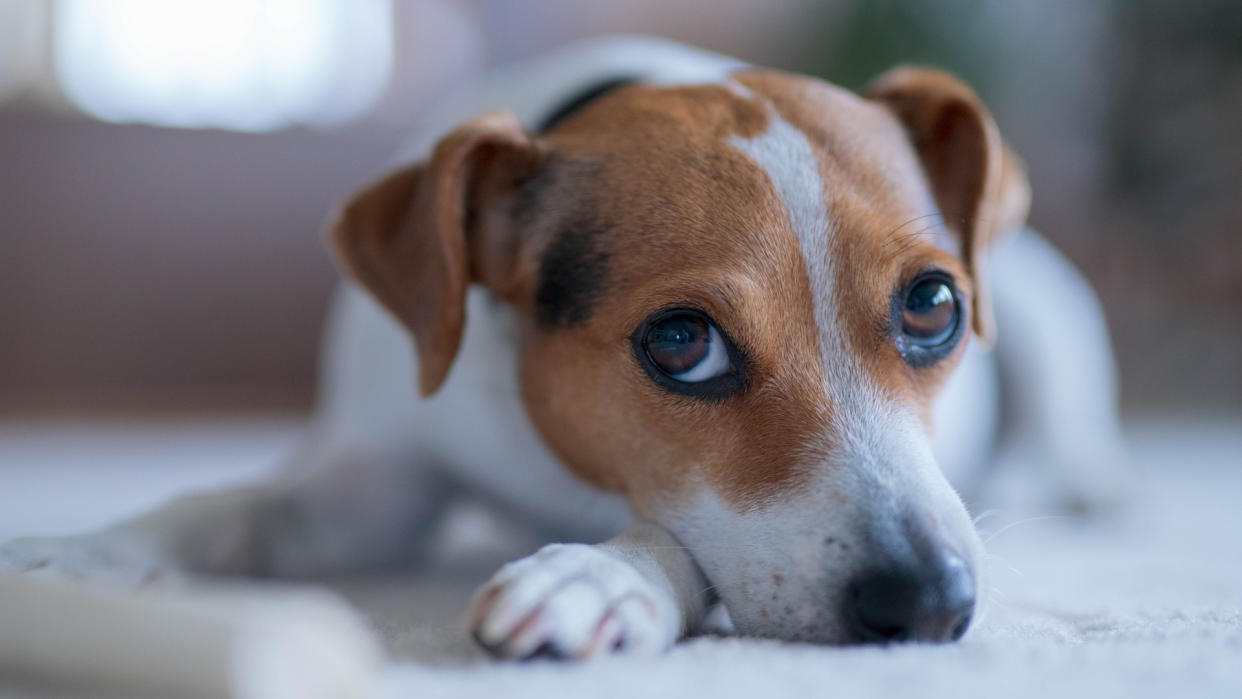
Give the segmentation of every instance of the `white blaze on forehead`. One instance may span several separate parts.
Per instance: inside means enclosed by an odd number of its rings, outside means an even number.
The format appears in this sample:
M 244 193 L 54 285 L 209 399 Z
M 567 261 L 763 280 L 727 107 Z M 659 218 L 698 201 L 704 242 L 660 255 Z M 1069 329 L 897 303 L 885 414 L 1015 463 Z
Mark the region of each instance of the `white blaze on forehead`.
M 931 512 L 961 509 L 961 503 L 940 474 L 922 426 L 910 407 L 885 395 L 864 369 L 857 349 L 848 346 L 842 327 L 832 248 L 836 227 L 828 209 L 828 198 L 815 152 L 805 134 L 770 108 L 768 130 L 752 138 L 731 137 L 728 142 L 751 158 L 765 172 L 782 204 L 789 223 L 798 240 L 810 284 L 811 298 L 824 379 L 823 393 L 832 400 L 832 428 L 837 448 L 829 458 L 844 468 L 837 473 L 852 472 L 850 489 L 869 483 L 873 491 L 850 493 L 865 511 L 868 497 L 880 492 L 905 494 L 916 504 L 931 505 Z M 840 486 L 829 483 L 828 488 L 840 490 Z
M 846 347 L 838 311 L 834 263 L 831 252 L 836 227 L 829 214 L 825 190 L 814 151 L 805 134 L 770 108 L 768 130 L 751 138 L 731 137 L 728 142 L 750 157 L 766 174 L 783 205 L 790 225 L 797 237 L 810 284 L 814 317 L 817 328 L 821 362 L 824 372 L 824 391 L 832 399 L 835 424 L 843 441 L 868 441 L 867 433 L 875 431 L 877 419 L 893 412 L 879 397 L 879 392 L 866 375 L 857 357 Z
M 830 303 L 834 278 L 830 253 L 830 241 L 833 235 L 817 160 L 809 141 L 803 133 L 771 111 L 768 130 L 752 138 L 730 137 L 729 143 L 748 155 L 767 175 L 784 207 L 789 221 L 798 239 L 810 281 L 815 318 L 821 337 L 821 360 L 826 367 L 831 363 L 831 352 L 837 348 L 835 312 Z
M 848 346 L 842 328 L 832 244 L 837 228 L 829 213 L 826 192 L 815 153 L 806 135 L 770 108 L 768 130 L 751 138 L 730 137 L 729 143 L 746 154 L 765 172 L 784 207 L 790 225 L 797 238 L 809 281 L 824 383 L 822 390 L 831 402 L 833 454 L 818 454 L 838 468 L 820 472 L 819 487 L 840 493 L 844 488 L 864 512 L 868 511 L 867 501 L 878 493 L 925 493 L 914 498 L 939 502 L 938 507 L 962 507 L 939 472 L 919 420 L 910 407 L 886 397 L 865 370 L 856 349 Z M 813 498 L 824 495 L 812 486 Z M 845 487 L 839 481 L 842 477 L 852 485 Z M 807 445 L 813 455 L 818 445 Z

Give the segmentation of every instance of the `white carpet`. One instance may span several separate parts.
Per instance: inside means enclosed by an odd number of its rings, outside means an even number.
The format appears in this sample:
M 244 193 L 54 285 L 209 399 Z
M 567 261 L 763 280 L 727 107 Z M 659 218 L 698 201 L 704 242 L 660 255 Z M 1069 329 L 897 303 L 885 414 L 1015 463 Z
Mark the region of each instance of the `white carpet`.
M 1118 521 L 1085 524 L 1064 518 L 1028 519 L 1006 511 L 982 519 L 980 529 L 1000 532 L 990 542 L 990 606 L 987 615 L 961 644 L 836 649 L 737 639 L 697 638 L 658 658 L 608 660 L 584 666 L 557 663 L 483 664 L 465 637 L 458 616 L 473 586 L 488 575 L 497 557 L 458 556 L 453 563 L 419 575 L 341 582 L 337 586 L 364 609 L 387 643 L 394 659 L 380 680 L 383 697 L 587 697 L 947 696 L 1242 697 L 1242 420 L 1145 420 L 1130 423 L 1134 485 L 1128 512 Z M 262 473 L 299 430 L 292 421 L 238 419 L 187 424 L 51 423 L 0 426 L 0 539 L 16 533 L 55 533 L 93 526 L 185 488 L 219 484 Z M 28 696 L 8 689 L 0 681 L 0 696 Z

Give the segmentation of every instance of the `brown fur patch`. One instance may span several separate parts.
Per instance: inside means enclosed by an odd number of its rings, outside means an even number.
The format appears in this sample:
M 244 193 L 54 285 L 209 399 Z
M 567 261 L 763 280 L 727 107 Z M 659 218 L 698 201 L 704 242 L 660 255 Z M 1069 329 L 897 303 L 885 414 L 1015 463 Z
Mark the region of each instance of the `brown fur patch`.
M 838 304 L 848 350 L 861 359 L 863 369 L 890 398 L 914 407 L 930 430 L 930 404 L 966 343 L 935 367 L 913 369 L 903 361 L 892 337 L 892 296 L 923 270 L 934 267 L 950 274 L 968 300 L 972 283 L 959 259 L 942 249 L 943 232 L 926 222 L 936 209 L 916 157 L 899 123 L 889 112 L 844 90 L 813 80 L 770 71 L 747 70 L 736 77 L 760 98 L 746 98 L 721 87 L 654 88 L 636 85 L 621 88 L 569 118 L 547 137 L 552 158 L 591 177 L 560 177 L 542 194 L 562 209 L 546 211 L 535 237 L 544 241 L 537 255 L 555 251 L 557 223 L 583 210 L 611 225 L 595 238 L 596 254 L 607 256 L 607 291 L 595 299 L 589 317 L 570 327 L 531 331 L 523 360 L 523 392 L 534 423 L 549 445 L 583 478 L 626 494 L 640 514 L 674 500 L 691 483 L 703 480 L 741 509 L 795 493 L 813 463 L 832 450 L 831 412 L 853 407 L 831 405 L 825 393 L 811 294 L 831 293 Z M 676 305 L 695 307 L 710 315 L 747 356 L 748 376 L 743 390 L 713 404 L 668 392 L 653 383 L 640 367 L 626 338 L 650 314 Z M 767 129 L 769 107 L 806 134 L 817 158 L 825 199 L 836 230 L 832 249 L 837 289 L 812 290 L 797 236 L 766 173 L 727 142 L 730 136 L 753 137 Z
M 915 407 L 930 429 L 930 402 L 965 347 L 934 367 L 911 369 L 892 342 L 892 298 L 920 272 L 934 266 L 953 276 L 968 305 L 973 285 L 961 260 L 943 249 L 943 235 L 926 221 L 936 208 L 916 155 L 898 119 L 882 107 L 822 82 L 770 71 L 746 70 L 735 75 L 754 97 L 714 85 L 664 88 L 634 84 L 617 88 L 568 115 L 545 134 L 531 139 L 509 122 L 481 121 L 441 143 L 437 182 L 461 185 L 433 201 L 445 221 L 414 232 L 436 231 L 440 238 L 407 239 L 446 245 L 461 253 L 450 290 L 462 301 L 467 276 L 513 306 L 521 325 L 521 392 L 533 424 L 552 450 L 580 477 L 626 495 L 639 514 L 653 513 L 705 482 L 740 510 L 795 493 L 833 447 L 832 412 L 853 408 L 828 402 L 814 311 L 816 294 L 832 295 L 850 354 L 888 397 Z M 641 365 L 629 337 L 653 314 L 683 306 L 709 315 L 746 358 L 743 388 L 720 400 L 706 401 L 671 392 L 653 382 Z M 766 131 L 773 111 L 805 134 L 816 157 L 824 199 L 835 230 L 832 247 L 836 289 L 812 289 L 798 237 L 771 180 L 751 159 L 728 143 L 731 137 L 751 138 Z M 427 296 L 408 295 L 408 275 L 438 259 L 418 250 L 399 259 L 383 253 L 383 274 L 420 313 L 450 310 L 455 324 L 408 321 L 432 362 L 424 361 L 424 387 L 437 385 L 455 351 L 461 306 L 427 304 Z M 339 231 L 372 231 L 362 241 L 382 242 L 409 217 L 400 205 L 414 186 L 417 213 L 426 175 L 412 169 L 378 190 L 347 211 Z M 352 247 L 356 275 L 366 277 L 369 247 Z M 367 211 L 381 211 L 384 225 L 350 226 L 371 221 Z
M 720 87 L 660 88 L 633 86 L 619 89 L 565 121 L 547 139 L 556 157 L 588 166 L 595 175 L 588 181 L 566 179 L 550 195 L 615 223 L 600 243 L 609 254 L 609 290 L 582 326 L 532 333 L 523 365 L 523 389 L 533 420 L 552 448 L 585 479 L 627 493 L 640 511 L 683 490 L 689 479 L 705 479 L 739 504 L 770 495 L 795 483 L 804 445 L 822 425 L 819 369 L 808 283 L 795 236 L 790 235 L 782 206 L 764 177 L 744 155 L 727 145 L 728 136 L 753 136 L 767 127 L 763 105 Z M 669 393 L 654 384 L 639 367 L 627 337 L 649 315 L 675 305 L 694 307 L 707 312 L 747 355 L 748 383 L 741 392 L 716 404 Z

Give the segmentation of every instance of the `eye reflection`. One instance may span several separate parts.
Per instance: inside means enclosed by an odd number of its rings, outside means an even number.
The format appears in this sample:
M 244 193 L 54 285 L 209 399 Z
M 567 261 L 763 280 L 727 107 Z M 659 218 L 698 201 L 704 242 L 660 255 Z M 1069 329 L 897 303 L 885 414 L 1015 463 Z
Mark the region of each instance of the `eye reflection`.
M 902 318 L 903 332 L 918 344 L 929 347 L 941 344 L 952 334 L 956 327 L 958 313 L 956 301 L 949 285 L 941 281 L 928 279 L 914 285 L 907 296 Z
M 697 313 L 676 313 L 665 317 L 651 325 L 643 341 L 643 346 L 651 362 L 662 372 L 671 378 L 688 383 L 702 382 L 723 374 L 729 370 L 728 352 L 716 327 Z
M 943 273 L 932 271 L 918 277 L 893 298 L 893 330 L 897 347 L 908 365 L 917 368 L 928 366 L 948 356 L 957 345 L 962 335 L 962 312 L 961 301 L 950 277 Z

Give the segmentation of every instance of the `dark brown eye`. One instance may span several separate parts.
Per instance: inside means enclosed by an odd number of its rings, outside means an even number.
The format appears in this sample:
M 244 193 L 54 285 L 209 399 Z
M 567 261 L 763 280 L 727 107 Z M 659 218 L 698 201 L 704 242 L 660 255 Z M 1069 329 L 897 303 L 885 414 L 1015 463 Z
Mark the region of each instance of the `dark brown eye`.
M 657 312 L 642 322 L 629 337 L 637 362 L 654 383 L 668 392 L 711 402 L 721 401 L 739 392 L 747 384 L 747 356 L 712 318 L 696 308 L 674 308 Z
M 724 374 L 730 367 L 728 353 L 720 334 L 712 324 L 700 315 L 691 313 L 675 313 L 661 319 L 650 326 L 642 342 L 645 351 L 652 364 L 669 377 L 687 383 L 701 382 Z
M 944 281 L 933 277 L 916 282 L 907 293 L 902 313 L 902 332 L 911 344 L 927 348 L 936 347 L 943 344 L 953 336 L 957 327 L 959 314 L 957 301 L 951 287 Z
M 965 325 L 961 299 L 950 277 L 945 273 L 933 270 L 916 278 L 892 296 L 892 329 L 895 343 L 906 363 L 915 368 L 928 367 L 947 357 L 959 343 Z

